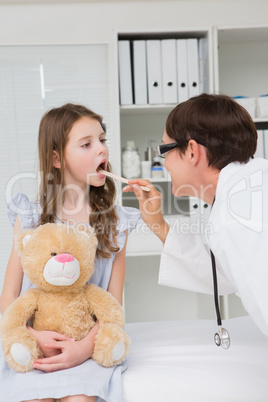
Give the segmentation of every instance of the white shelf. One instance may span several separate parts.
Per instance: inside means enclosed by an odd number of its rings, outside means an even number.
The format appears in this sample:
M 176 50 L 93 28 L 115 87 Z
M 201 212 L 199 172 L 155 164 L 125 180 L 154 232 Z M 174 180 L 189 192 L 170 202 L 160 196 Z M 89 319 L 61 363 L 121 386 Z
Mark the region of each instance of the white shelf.
M 165 182 L 171 182 L 171 179 L 163 178 L 146 178 L 143 180 L 148 180 L 152 183 Z
M 161 178 L 138 178 L 136 179 L 144 180 L 148 180 L 152 183 L 170 183 L 171 181 L 171 179 Z M 128 179 L 131 180 L 133 179 Z
M 138 105 L 120 106 L 120 110 L 122 115 L 139 115 L 157 114 L 162 113 L 166 114 L 168 113 L 175 108 L 177 104 L 172 104 L 167 105 L 144 105 L 140 106 Z M 268 116 L 266 117 L 257 117 L 253 118 L 253 121 L 257 123 L 262 122 L 268 122 Z
M 266 123 L 267 122 L 268 124 L 268 117 L 265 117 L 261 118 L 255 118 L 252 120 L 256 123 Z
M 159 255 L 160 256 L 162 252 L 162 250 L 158 250 L 154 251 L 145 251 L 129 252 L 127 250 L 126 255 L 128 257 L 140 257 L 155 256 Z

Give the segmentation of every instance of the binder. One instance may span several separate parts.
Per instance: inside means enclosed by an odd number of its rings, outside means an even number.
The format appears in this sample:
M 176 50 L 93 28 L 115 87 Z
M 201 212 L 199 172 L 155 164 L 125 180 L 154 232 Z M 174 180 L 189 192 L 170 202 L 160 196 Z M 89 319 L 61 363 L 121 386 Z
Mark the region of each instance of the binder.
M 198 46 L 198 39 L 196 38 L 189 38 L 191 39 L 187 39 L 187 49 L 188 71 L 188 77 L 189 93 L 189 97 L 197 96 L 200 92 L 199 73 L 199 67 Z
M 162 92 L 162 82 L 161 59 L 161 44 L 160 40 L 147 40 L 146 44 L 147 54 L 147 62 L 148 84 L 148 96 L 150 104 L 159 104 L 163 103 Z
M 264 151 L 264 158 L 267 159 L 268 159 L 268 130 L 266 129 L 264 130 L 263 131 L 263 135 Z
M 133 104 L 132 76 L 131 65 L 130 41 L 126 40 L 118 41 L 118 52 L 119 74 L 119 83 L 120 105 L 129 105 Z
M 208 62 L 209 58 L 208 53 L 208 39 L 206 38 L 200 38 L 198 43 L 199 47 L 199 71 L 200 89 L 200 93 L 209 92 L 209 67 Z
M 135 104 L 139 105 L 148 104 L 147 91 L 147 72 L 146 49 L 146 44 L 145 40 L 133 40 L 133 64 L 134 86 L 134 94 Z
M 186 39 L 177 39 L 176 43 L 177 45 L 177 88 L 178 101 L 179 103 L 184 101 L 188 99 L 189 98 L 188 87 L 188 75 L 187 54 L 187 44 Z
M 162 68 L 162 74 L 163 96 L 163 103 L 167 104 L 172 103 L 177 103 L 177 75 L 176 62 L 177 64 L 176 57 L 176 39 L 166 39 L 161 41 L 161 46 Z
M 257 143 L 257 147 L 255 155 L 255 157 L 264 157 L 264 139 L 263 130 L 257 130 L 258 138 Z M 268 138 L 267 139 L 268 141 Z

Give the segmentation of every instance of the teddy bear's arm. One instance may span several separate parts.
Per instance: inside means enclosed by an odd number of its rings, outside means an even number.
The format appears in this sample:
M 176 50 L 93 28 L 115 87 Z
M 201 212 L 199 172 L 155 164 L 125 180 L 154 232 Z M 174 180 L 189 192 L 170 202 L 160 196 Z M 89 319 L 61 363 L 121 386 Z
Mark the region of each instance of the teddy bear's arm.
M 30 289 L 12 303 L 4 313 L 0 321 L 0 335 L 6 334 L 13 329 L 19 327 L 26 326 L 29 320 L 33 315 L 37 307 L 38 299 L 38 293 L 36 289 Z
M 117 324 L 122 327 L 124 327 L 124 317 L 123 310 L 121 306 L 117 300 L 108 292 L 97 286 L 91 283 L 87 288 L 86 295 L 90 308 L 92 314 L 95 315 L 98 320 L 104 323 L 112 323 Z
M 32 370 L 34 360 L 43 357 L 42 353 L 33 334 L 26 328 L 27 323 L 34 313 L 37 308 L 38 298 L 38 293 L 36 289 L 30 289 L 12 303 L 4 313 L 0 321 L 0 332 L 2 340 L 2 347 L 5 358 L 9 366 L 18 372 L 26 372 Z

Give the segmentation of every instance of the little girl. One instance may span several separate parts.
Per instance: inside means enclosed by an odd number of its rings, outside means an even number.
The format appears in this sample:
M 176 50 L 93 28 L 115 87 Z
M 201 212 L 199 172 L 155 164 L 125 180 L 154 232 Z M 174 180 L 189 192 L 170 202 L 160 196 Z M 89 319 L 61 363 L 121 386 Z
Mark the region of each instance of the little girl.
M 61 107 L 50 110 L 42 118 L 39 131 L 39 153 L 41 178 L 39 202 L 32 204 L 24 194 L 16 194 L 8 205 L 8 214 L 14 227 L 14 235 L 20 230 L 49 222 L 59 221 L 72 225 L 90 224 L 94 229 L 99 242 L 96 256 L 94 273 L 90 281 L 108 291 L 122 304 L 122 298 L 125 270 L 125 252 L 128 231 L 134 228 L 139 218 L 139 213 L 136 209 L 114 206 L 115 188 L 113 181 L 99 172 L 100 168 L 110 171 L 109 152 L 106 144 L 105 131 L 101 116 L 80 105 L 67 104 Z M 28 326 L 28 330 L 34 334 L 45 357 L 34 362 L 34 370 L 25 374 L 17 373 L 7 366 L 0 347 L 0 402 L 41 401 L 52 402 L 58 399 L 63 402 L 93 402 L 97 401 L 118 402 L 122 401 L 121 373 L 126 369 L 126 364 L 111 368 L 103 368 L 90 358 L 94 348 L 94 339 L 98 331 L 98 322 L 83 340 L 74 342 L 65 335 L 47 331 L 36 331 Z M 0 300 L 0 309 L 2 313 L 19 295 L 32 286 L 28 279 L 23 274 L 20 260 L 13 245 L 6 271 L 3 289 Z

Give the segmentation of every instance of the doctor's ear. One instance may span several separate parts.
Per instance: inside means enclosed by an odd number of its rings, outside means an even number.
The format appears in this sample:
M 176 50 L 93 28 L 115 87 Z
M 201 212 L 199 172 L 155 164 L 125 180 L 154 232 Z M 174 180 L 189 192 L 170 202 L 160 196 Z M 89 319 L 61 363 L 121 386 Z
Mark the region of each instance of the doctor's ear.
M 61 167 L 60 158 L 58 152 L 55 150 L 53 150 L 52 164 L 53 166 L 54 167 L 58 169 L 62 168 Z
M 197 160 L 199 157 L 199 147 L 196 141 L 192 139 L 188 141 L 188 146 L 187 150 L 189 157 L 190 160 Z

